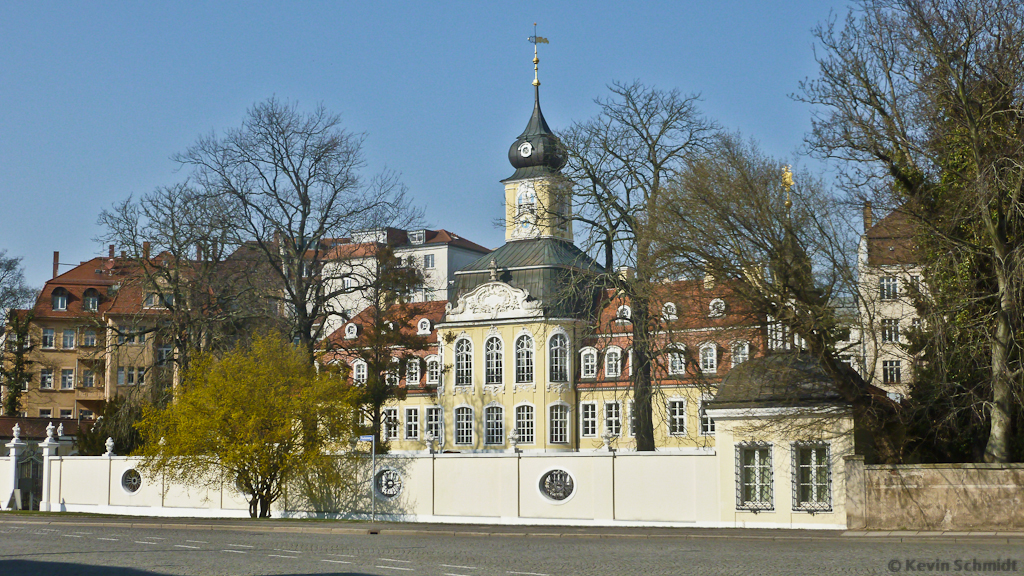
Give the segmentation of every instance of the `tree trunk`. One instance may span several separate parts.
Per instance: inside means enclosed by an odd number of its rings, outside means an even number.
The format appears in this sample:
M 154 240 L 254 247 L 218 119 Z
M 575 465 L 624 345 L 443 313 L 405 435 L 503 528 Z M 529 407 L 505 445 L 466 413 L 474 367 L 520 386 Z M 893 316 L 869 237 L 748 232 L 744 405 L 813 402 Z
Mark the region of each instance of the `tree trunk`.
M 1007 345 L 1011 334 L 1008 317 L 1004 309 L 997 313 L 995 336 L 992 343 L 991 361 L 992 377 L 992 403 L 989 411 L 990 423 L 990 431 L 983 461 L 990 463 L 1005 463 L 1009 461 L 1009 441 L 1011 433 L 1011 418 L 1012 384 L 1008 376 L 1009 370 Z M 1003 301 L 1008 297 L 1004 291 Z
M 270 518 L 270 504 L 269 499 L 265 496 L 261 495 L 259 498 L 259 505 L 260 509 L 259 518 Z
M 630 365 L 636 424 L 636 442 L 638 451 L 655 451 L 655 445 L 652 404 L 654 396 L 651 365 L 652 345 L 648 328 L 649 324 L 650 306 L 649 299 L 633 290 L 629 297 L 632 313 L 632 356 Z

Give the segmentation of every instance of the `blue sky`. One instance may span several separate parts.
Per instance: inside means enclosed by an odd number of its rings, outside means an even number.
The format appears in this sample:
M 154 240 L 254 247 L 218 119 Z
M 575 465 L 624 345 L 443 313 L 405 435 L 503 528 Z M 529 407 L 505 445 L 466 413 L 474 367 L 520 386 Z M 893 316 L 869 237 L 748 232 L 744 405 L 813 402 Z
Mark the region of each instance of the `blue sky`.
M 525 125 L 532 107 L 532 24 L 552 43 L 541 46 L 541 99 L 546 118 L 555 130 L 596 114 L 593 98 L 604 95 L 610 81 L 638 79 L 658 87 L 702 94 L 704 112 L 724 126 L 759 140 L 768 153 L 816 166 L 795 156 L 809 125 L 809 108 L 788 98 L 802 79 L 815 76 L 811 28 L 831 13 L 845 15 L 847 3 L 825 0 L 696 2 L 679 0 L 636 2 L 60 2 L 0 2 L 0 249 L 24 258 L 29 281 L 38 286 L 50 277 L 53 250 L 60 250 L 62 263 L 74 264 L 107 251 L 96 242 L 98 213 L 118 200 L 184 179 L 169 157 L 208 132 L 238 126 L 249 105 L 273 95 L 309 109 L 319 103 L 342 116 L 347 129 L 365 133 L 366 175 L 388 168 L 400 172 L 415 201 L 425 207 L 429 226 L 446 228 L 491 248 L 503 243 L 503 233 L 492 224 L 501 215 L 502 179 L 511 174 L 506 150 Z

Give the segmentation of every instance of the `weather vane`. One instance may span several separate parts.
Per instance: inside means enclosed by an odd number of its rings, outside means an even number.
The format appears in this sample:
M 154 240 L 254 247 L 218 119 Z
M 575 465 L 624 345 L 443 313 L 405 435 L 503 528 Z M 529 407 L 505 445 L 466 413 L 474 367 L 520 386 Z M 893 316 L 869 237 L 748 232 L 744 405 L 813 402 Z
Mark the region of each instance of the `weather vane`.
M 535 77 L 532 84 L 539 87 L 540 83 L 538 77 L 538 66 L 539 60 L 537 52 L 537 44 L 542 43 L 547 44 L 549 43 L 548 39 L 537 35 L 536 32 L 537 23 L 534 23 L 534 35 L 528 37 L 528 41 L 534 45 L 534 58 L 533 58 Z

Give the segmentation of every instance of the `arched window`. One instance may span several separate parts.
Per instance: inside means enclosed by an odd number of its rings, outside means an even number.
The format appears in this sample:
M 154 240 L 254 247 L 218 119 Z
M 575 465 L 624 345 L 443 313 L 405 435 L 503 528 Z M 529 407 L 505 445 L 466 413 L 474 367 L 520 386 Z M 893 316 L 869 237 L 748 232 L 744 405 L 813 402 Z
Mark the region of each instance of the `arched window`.
M 418 385 L 420 380 L 420 358 L 412 358 L 407 360 L 406 371 L 406 379 L 407 385 Z
M 68 299 L 68 292 L 63 288 L 57 288 L 52 293 L 52 310 L 57 311 L 63 311 L 67 309 Z
M 668 302 L 663 305 L 662 312 L 663 319 L 666 321 L 674 321 L 678 319 L 677 310 L 675 303 Z
M 521 444 L 535 444 L 535 425 L 534 406 L 527 404 L 520 404 L 515 407 L 515 429 L 518 435 L 518 442 Z
M 749 342 L 740 340 L 742 341 L 737 341 L 732 344 L 731 352 L 732 366 L 738 365 L 749 359 Z
M 365 361 L 357 360 L 352 364 L 353 382 L 357 384 L 364 384 L 367 380 L 367 365 Z
M 566 335 L 562 334 L 554 334 L 549 341 L 549 380 L 552 382 L 568 382 L 568 339 Z
M 504 408 L 500 405 L 490 405 L 485 408 L 485 444 L 494 445 L 499 445 L 504 443 Z
M 353 339 L 357 337 L 358 331 L 358 327 L 355 323 L 350 323 L 345 326 L 345 339 Z
M 605 354 L 605 378 L 618 378 L 621 374 L 621 350 L 617 347 L 610 347 Z
M 581 378 L 596 378 L 597 372 L 597 350 L 591 347 L 582 349 L 581 354 Z
M 456 342 L 455 347 L 455 386 L 469 386 L 473 384 L 472 373 L 473 369 L 472 364 L 472 344 L 469 339 L 463 338 Z
M 438 385 L 440 382 L 440 360 L 435 356 L 428 358 L 426 364 L 427 368 L 426 373 L 428 385 Z
M 83 311 L 97 311 L 99 302 L 99 294 L 97 290 L 93 288 L 89 288 L 84 292 L 83 299 Z
M 487 339 L 485 346 L 485 361 L 486 373 L 485 384 L 501 384 L 503 380 L 503 345 L 501 339 L 495 336 L 493 336 Z
M 674 347 L 668 350 L 668 371 L 669 375 L 678 376 L 684 375 L 686 370 L 685 352 L 680 347 Z
M 631 308 L 627 305 L 622 305 L 618 307 L 616 314 L 616 320 L 620 322 L 625 322 L 631 320 Z
M 516 348 L 516 383 L 529 383 L 534 381 L 534 345 L 532 337 L 526 335 L 522 335 L 517 338 L 515 346 Z
M 473 444 L 473 408 L 465 406 L 460 406 L 455 409 L 455 444 L 460 445 L 469 445 Z
M 717 373 L 717 346 L 712 343 L 701 345 L 700 352 L 700 362 L 702 373 Z

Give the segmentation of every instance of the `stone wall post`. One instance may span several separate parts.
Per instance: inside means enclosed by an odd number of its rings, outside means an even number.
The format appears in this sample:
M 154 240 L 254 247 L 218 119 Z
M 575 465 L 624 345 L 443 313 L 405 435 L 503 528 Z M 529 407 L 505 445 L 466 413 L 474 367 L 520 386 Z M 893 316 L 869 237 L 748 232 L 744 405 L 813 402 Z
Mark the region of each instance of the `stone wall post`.
M 13 440 L 5 445 L 9 450 L 9 476 L 11 483 L 11 493 L 1 495 L 3 500 L 0 504 L 0 508 L 6 509 L 13 496 L 14 492 L 18 487 L 18 462 L 21 455 L 26 450 L 26 443 L 20 439 L 20 426 L 15 424 L 13 431 Z
M 864 455 L 846 455 L 844 459 L 845 481 L 845 508 L 847 528 L 853 530 L 865 530 L 867 526 L 866 477 Z
M 42 490 L 40 507 L 40 511 L 50 511 L 50 471 L 51 467 L 50 458 L 56 456 L 59 443 L 54 437 L 54 427 L 51 421 L 46 428 L 47 434 L 47 439 L 38 445 L 42 450 L 43 463 L 42 478 Z

